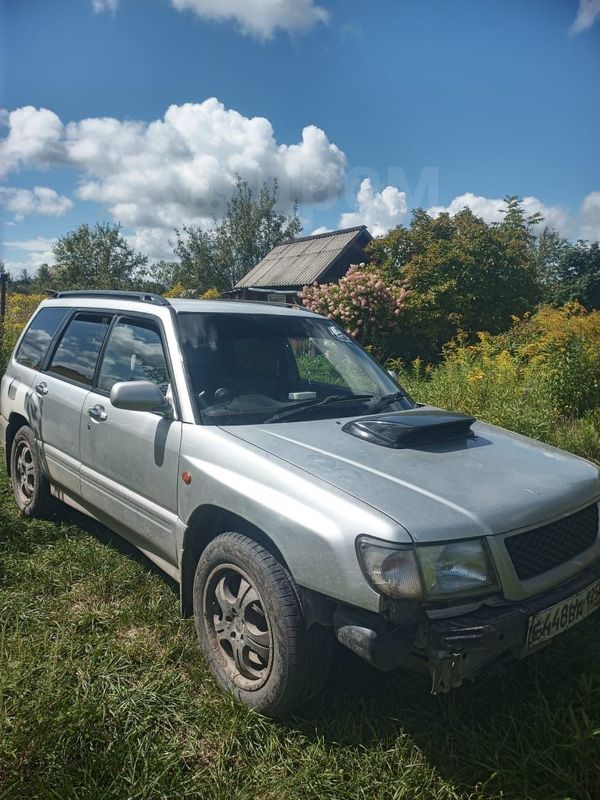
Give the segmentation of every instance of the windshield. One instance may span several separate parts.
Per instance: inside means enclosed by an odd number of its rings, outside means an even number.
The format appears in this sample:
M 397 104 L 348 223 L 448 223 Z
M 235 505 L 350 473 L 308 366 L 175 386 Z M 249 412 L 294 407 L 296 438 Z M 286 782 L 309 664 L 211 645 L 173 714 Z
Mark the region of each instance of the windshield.
M 280 314 L 250 313 L 178 313 L 180 337 L 198 411 L 203 423 L 216 425 L 259 424 L 271 421 L 351 416 L 367 413 L 385 398 L 389 398 L 389 410 L 413 407 L 410 399 L 397 397 L 398 386 L 339 326 L 325 319 Z

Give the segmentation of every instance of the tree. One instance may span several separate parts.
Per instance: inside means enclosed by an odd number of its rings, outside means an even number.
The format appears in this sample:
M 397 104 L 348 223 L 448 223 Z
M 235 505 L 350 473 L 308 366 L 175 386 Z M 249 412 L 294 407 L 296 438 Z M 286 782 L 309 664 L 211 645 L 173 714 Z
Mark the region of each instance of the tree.
M 569 246 L 569 242 L 565 239 L 556 231 L 546 227 L 539 236 L 536 243 L 536 252 L 535 259 L 539 282 L 543 292 L 544 299 L 548 299 L 553 285 L 557 283 L 560 279 L 558 266 L 565 248 Z
M 28 273 L 26 269 L 22 268 L 18 276 L 9 273 L 9 282 L 12 293 L 13 292 L 21 294 L 30 294 L 33 289 L 33 282 L 31 277 Z
M 124 290 L 133 288 L 140 272 L 147 262 L 147 257 L 133 250 L 121 234 L 120 224 L 98 223 L 92 229 L 85 223 L 76 230 L 58 239 L 53 249 L 56 264 L 53 271 L 54 288 L 67 289 L 109 289 Z
M 40 265 L 32 280 L 32 287 L 35 293 L 42 293 L 54 288 L 54 273 L 46 263 Z
M 590 310 L 600 309 L 600 246 L 598 242 L 591 243 L 580 241 L 575 244 L 564 242 L 557 257 L 554 272 L 554 279 L 548 288 L 548 299 L 555 305 L 560 306 L 575 301 L 581 304 Z
M 185 288 L 200 294 L 212 288 L 222 291 L 231 290 L 242 277 L 277 245 L 298 235 L 302 228 L 296 206 L 288 216 L 277 211 L 277 197 L 278 187 L 276 179 L 270 186 L 264 183 L 257 196 L 246 182 L 237 175 L 236 192 L 227 204 L 225 216 L 221 222 L 215 220 L 212 228 L 185 226 L 176 232 L 178 241 L 174 251 L 181 261 L 174 280 Z
M 409 228 L 401 226 L 370 244 L 370 256 L 373 262 L 382 269 L 388 280 L 399 281 L 410 289 L 397 346 L 404 357 L 412 358 L 418 355 L 431 359 L 438 355 L 442 346 L 461 330 L 473 339 L 479 329 L 497 333 L 508 329 L 513 315 L 520 315 L 535 307 L 541 295 L 535 260 L 535 239 L 532 227 L 540 221 L 539 216 L 526 217 L 518 200 L 510 196 L 506 201 L 505 217 L 500 223 L 489 224 L 466 208 L 454 216 L 444 213 L 434 218 L 422 209 L 416 209 Z
M 143 269 L 140 277 L 139 286 L 144 291 L 164 294 L 170 291 L 176 283 L 176 275 L 180 268 L 178 262 L 161 260 Z

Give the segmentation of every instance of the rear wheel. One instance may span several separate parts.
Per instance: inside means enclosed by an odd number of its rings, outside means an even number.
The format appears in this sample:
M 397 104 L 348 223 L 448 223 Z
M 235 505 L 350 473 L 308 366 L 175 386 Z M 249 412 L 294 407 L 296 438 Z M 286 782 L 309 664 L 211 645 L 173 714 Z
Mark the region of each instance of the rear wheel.
M 35 518 L 47 516 L 51 509 L 52 501 L 49 484 L 41 469 L 34 435 L 30 427 L 24 426 L 18 430 L 12 443 L 11 456 L 11 479 L 13 492 L 17 505 L 24 516 Z
M 194 581 L 194 612 L 198 636 L 212 672 L 219 686 L 242 702 L 269 716 L 280 716 L 299 706 L 322 688 L 330 672 L 333 650 L 333 638 L 330 631 L 316 624 L 307 628 L 293 580 L 287 571 L 265 548 L 242 534 L 225 532 L 209 544 L 199 560 Z

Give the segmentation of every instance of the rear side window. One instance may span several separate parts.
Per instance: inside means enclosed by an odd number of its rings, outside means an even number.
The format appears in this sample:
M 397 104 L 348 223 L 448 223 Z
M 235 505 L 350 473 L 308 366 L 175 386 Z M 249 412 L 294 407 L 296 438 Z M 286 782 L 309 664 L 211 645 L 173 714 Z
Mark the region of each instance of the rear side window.
M 98 388 L 109 392 L 115 383 L 125 381 L 150 381 L 158 385 L 165 394 L 169 384 L 169 374 L 159 330 L 150 322 L 121 320 L 114 327 L 106 348 L 98 383 Z
M 49 371 L 58 376 L 86 385 L 92 384 L 98 358 L 103 342 L 112 319 L 112 315 L 78 314 L 67 326 L 49 365 Z
M 51 307 L 41 309 L 34 317 L 18 348 L 15 358 L 18 363 L 36 370 L 41 367 L 53 337 L 69 311 L 68 308 Z

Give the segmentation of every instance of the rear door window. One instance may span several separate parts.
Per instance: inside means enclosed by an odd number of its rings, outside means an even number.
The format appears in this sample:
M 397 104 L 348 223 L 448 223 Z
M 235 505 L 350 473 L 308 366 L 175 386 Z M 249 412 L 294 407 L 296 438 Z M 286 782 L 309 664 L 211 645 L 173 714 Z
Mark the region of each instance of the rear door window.
M 60 377 L 88 386 L 92 385 L 98 359 L 105 337 L 112 319 L 112 315 L 80 313 L 73 318 L 66 328 L 48 367 L 48 371 Z
M 34 317 L 20 344 L 15 357 L 17 362 L 22 365 L 36 370 L 40 369 L 53 338 L 61 324 L 71 309 L 66 308 L 51 307 L 41 309 Z

